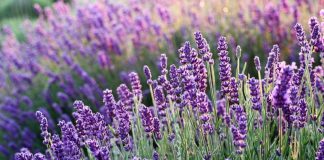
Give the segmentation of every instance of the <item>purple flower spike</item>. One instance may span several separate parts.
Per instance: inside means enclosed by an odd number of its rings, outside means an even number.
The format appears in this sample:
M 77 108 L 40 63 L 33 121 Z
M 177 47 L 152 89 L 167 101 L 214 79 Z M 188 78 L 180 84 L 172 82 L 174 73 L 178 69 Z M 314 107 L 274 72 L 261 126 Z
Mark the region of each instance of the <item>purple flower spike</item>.
M 322 139 L 319 143 L 319 147 L 316 153 L 316 157 L 315 160 L 323 160 L 324 158 L 324 139 Z
M 159 160 L 160 159 L 159 156 L 158 152 L 156 151 L 153 152 L 152 160 Z
M 211 62 L 212 54 L 210 51 L 210 48 L 206 40 L 202 35 L 200 32 L 195 32 L 194 34 L 196 42 L 199 52 L 200 55 L 202 55 L 204 61 L 207 62 Z
M 142 124 L 146 133 L 148 133 L 152 132 L 153 128 L 153 123 L 152 125 L 153 117 L 152 113 L 146 106 L 142 105 L 144 106 L 140 109 L 141 121 L 142 119 Z
M 164 75 L 168 74 L 167 73 L 167 58 L 166 54 L 161 54 L 160 59 L 160 65 L 161 73 Z
M 137 97 L 140 102 L 142 98 L 142 92 L 141 88 L 142 88 L 138 74 L 136 72 L 132 72 L 129 74 L 129 78 L 131 85 L 133 94 Z
M 238 83 L 237 83 L 235 78 L 233 76 L 230 81 L 230 101 L 231 105 L 235 104 L 239 104 L 239 100 L 238 87 Z
M 313 47 L 314 45 L 314 49 L 317 53 L 318 52 L 324 51 L 324 48 L 323 43 L 321 39 L 320 34 L 321 33 L 319 24 L 317 24 L 313 27 L 311 35 L 311 43 Z
M 27 148 L 23 148 L 19 150 L 21 151 L 17 153 L 15 155 L 15 160 L 31 160 L 33 159 L 33 155 Z
M 154 99 L 155 99 L 158 111 L 158 115 L 160 119 L 161 119 L 163 124 L 165 124 L 167 122 L 166 117 L 166 110 L 167 106 L 166 99 L 163 92 L 163 88 L 160 86 L 159 86 L 155 88 L 154 93 Z
M 249 83 L 250 92 L 251 96 L 252 108 L 253 109 L 257 111 L 261 112 L 262 107 L 261 104 L 261 99 L 260 90 L 259 81 L 257 80 L 253 77 L 251 78 L 250 78 L 248 83 Z
M 220 37 L 218 43 L 218 48 L 217 48 L 220 52 L 218 53 L 220 62 L 219 63 L 219 72 L 221 83 L 221 91 L 224 97 L 225 96 L 230 92 L 230 86 L 229 88 L 230 83 L 231 71 L 230 59 L 228 56 L 227 46 L 226 39 L 225 37 Z
M 116 105 L 116 114 L 118 121 L 118 126 L 117 131 L 121 141 L 122 141 L 123 144 L 126 151 L 130 151 L 132 148 L 132 146 L 130 138 L 129 133 L 131 129 L 130 115 L 129 114 L 126 109 L 126 107 L 125 109 L 119 100 Z
M 111 158 L 109 156 L 110 152 L 109 154 L 109 149 L 108 147 L 104 147 L 100 146 L 100 144 L 95 140 L 88 140 L 87 142 L 87 146 L 88 145 L 90 150 L 96 159 L 100 159 L 104 160 L 107 159 L 107 160 Z
M 231 130 L 233 135 L 234 142 L 233 142 L 236 149 L 236 153 L 238 154 L 242 154 L 243 151 L 246 146 L 247 125 L 247 120 L 246 115 L 242 107 L 237 105 L 237 106 L 234 107 L 236 108 L 235 110 L 236 124 L 232 124 L 231 126 Z
M 307 122 L 308 117 L 306 116 L 308 116 L 307 113 L 308 109 L 307 108 L 307 104 L 305 100 L 303 98 L 301 101 L 300 99 L 299 106 L 300 110 L 299 111 L 299 116 L 298 118 L 299 122 L 299 126 L 297 127 L 301 128 L 304 128 Z
M 154 135 L 157 140 L 161 140 L 162 139 L 162 135 L 160 131 L 160 122 L 158 118 L 156 117 L 154 117 L 153 120 L 153 131 Z
M 308 43 L 306 38 L 304 30 L 301 24 L 297 23 L 294 28 L 295 28 L 297 39 L 299 43 L 300 46 L 303 47 L 307 46 L 307 42 Z
M 240 46 L 239 45 L 236 47 L 236 51 L 235 54 L 236 52 L 236 57 L 239 58 L 241 57 L 241 51 L 242 51 Z
M 147 84 L 151 85 L 152 83 L 152 77 L 150 69 L 146 64 L 143 68 L 144 74 L 147 80 Z
M 318 22 L 317 17 L 311 17 L 309 20 L 308 24 L 310 28 L 311 32 L 312 32 L 316 24 L 317 26 Z
M 48 131 L 48 123 L 47 119 L 43 114 L 42 112 L 38 111 L 36 113 L 36 117 L 40 124 L 41 128 L 41 134 L 44 139 L 43 142 L 45 145 L 49 145 L 51 135 Z
M 288 93 L 288 89 L 290 88 L 290 81 L 292 77 L 293 73 L 293 71 L 290 66 L 284 66 L 286 67 L 282 69 L 281 74 L 276 83 L 276 85 L 272 92 L 272 103 L 275 107 L 280 108 L 281 108 L 290 103 L 290 97 Z
M 121 103 L 126 109 L 126 110 L 131 111 L 132 111 L 133 106 L 134 102 L 133 98 L 133 94 L 128 88 L 125 84 L 121 84 L 117 89 L 117 91 L 118 97 Z
M 219 100 L 215 103 L 217 103 L 217 116 L 224 117 L 225 115 L 226 105 L 226 101 L 224 99 L 220 99 L 222 100 Z
M 205 92 L 207 87 L 207 79 L 208 75 L 207 74 L 207 70 L 204 63 L 202 62 L 201 61 L 198 65 L 198 72 L 196 76 L 196 79 L 195 79 L 198 84 L 197 88 L 201 91 L 199 92 Z
M 260 71 L 261 70 L 261 66 L 259 57 L 257 56 L 255 56 L 254 61 L 256 68 L 257 71 Z
M 104 107 L 105 115 L 108 120 L 108 124 L 112 124 L 113 119 L 115 116 L 115 107 L 116 103 L 113 95 L 111 90 L 106 89 L 106 90 L 103 91 L 103 97 Z

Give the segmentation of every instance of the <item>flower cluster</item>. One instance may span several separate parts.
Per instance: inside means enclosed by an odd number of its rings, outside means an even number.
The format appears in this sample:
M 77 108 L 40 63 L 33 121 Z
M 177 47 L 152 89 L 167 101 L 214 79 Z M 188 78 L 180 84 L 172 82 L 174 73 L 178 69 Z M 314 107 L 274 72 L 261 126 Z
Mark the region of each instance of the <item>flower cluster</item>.
M 203 11 L 208 15 L 214 1 L 197 1 L 185 3 L 178 1 L 128 1 L 127 5 L 101 0 L 87 6 L 81 6 L 72 9 L 61 1 L 57 2 L 52 9 L 43 9 L 36 7 L 41 16 L 32 27 L 27 27 L 26 42 L 17 42 L 10 30 L 3 30 L 7 35 L 0 51 L 4 56 L 0 58 L 4 63 L 0 64 L 1 90 L 8 95 L 1 99 L 0 128 L 9 132 L 0 133 L 4 140 L 8 144 L 0 145 L 0 151 L 10 158 L 10 150 L 17 151 L 23 147 L 15 156 L 15 159 L 186 159 L 262 159 L 275 158 L 275 152 L 284 159 L 301 159 L 321 157 L 323 148 L 321 142 L 316 153 L 316 144 L 322 138 L 323 126 L 318 125 L 323 118 L 323 65 L 317 60 L 324 58 L 312 53 L 323 52 L 323 39 L 321 19 L 310 18 L 310 34 L 298 23 L 295 28 L 300 50 L 300 63 L 278 62 L 297 47 L 285 44 L 288 33 L 284 28 L 280 13 L 284 11 L 294 16 L 294 24 L 299 20 L 297 8 L 307 2 L 289 2 L 282 1 L 278 6 L 266 5 L 263 13 L 255 2 L 250 5 L 249 19 L 260 29 L 261 37 L 272 37 L 274 41 L 280 43 L 270 50 L 268 40 L 264 38 L 262 50 L 270 51 L 267 63 L 262 74 L 263 56 L 255 58 L 255 67 L 236 65 L 236 74 L 232 68 L 233 56 L 239 63 L 241 57 L 248 62 L 243 51 L 247 46 L 238 47 L 235 56 L 231 51 L 237 46 L 233 37 L 216 35 L 218 55 L 213 55 L 212 50 L 216 47 L 207 43 L 213 36 L 203 36 L 201 32 L 197 32 L 193 35 L 197 49 L 189 41 L 185 42 L 179 50 L 179 63 L 174 62 L 173 54 L 162 54 L 156 67 L 147 64 L 143 69 L 148 85 L 141 83 L 141 74 L 135 72 L 137 68 L 132 68 L 132 73 L 121 72 L 120 77 L 123 82 L 118 86 L 110 81 L 116 78 L 115 74 L 124 64 L 149 63 L 144 52 L 159 52 L 167 46 L 171 51 L 174 46 L 172 38 L 177 38 L 178 32 L 188 39 L 186 32 L 199 27 L 207 27 L 216 22 L 213 16 L 202 17 L 190 8 L 207 6 Z M 36 118 L 40 124 L 40 134 L 46 147 L 44 155 L 28 151 L 36 151 L 38 137 L 32 131 L 33 121 L 27 121 L 35 118 L 33 106 L 43 106 L 36 113 Z M 249 25 L 244 13 L 240 13 L 240 20 L 232 22 L 234 26 L 236 22 L 245 25 Z M 173 12 L 182 14 L 187 23 L 179 23 Z M 43 98 L 36 100 L 33 96 L 34 88 L 37 92 L 42 92 Z M 71 101 L 80 98 L 92 107 L 87 106 L 81 101 L 75 101 L 72 108 Z M 171 4 L 179 5 L 182 9 L 173 9 Z M 161 31 L 179 24 L 174 30 Z M 160 46 L 161 39 L 167 41 L 167 45 Z M 227 13 L 230 8 L 222 7 L 222 12 Z M 244 41 L 254 44 L 258 37 L 254 40 Z M 36 85 L 45 86 L 39 91 Z M 102 87 L 110 87 L 102 93 Z M 49 81 L 39 83 L 41 78 Z M 252 29 L 244 33 L 254 33 Z M 160 72 L 155 72 L 154 68 L 158 68 Z M 252 76 L 257 72 L 258 78 Z M 279 55 L 279 44 L 282 49 Z M 190 17 L 188 23 L 186 17 Z

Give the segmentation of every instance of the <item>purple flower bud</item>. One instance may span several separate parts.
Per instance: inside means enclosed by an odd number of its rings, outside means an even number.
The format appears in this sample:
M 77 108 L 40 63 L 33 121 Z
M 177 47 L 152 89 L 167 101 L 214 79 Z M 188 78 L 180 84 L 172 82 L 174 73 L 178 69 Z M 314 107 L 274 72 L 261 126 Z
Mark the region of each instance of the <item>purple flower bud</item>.
M 153 117 L 152 113 L 146 106 L 142 105 L 144 106 L 140 109 L 140 113 L 143 127 L 144 127 L 144 131 L 147 133 L 150 133 L 153 129 L 153 123 L 152 125 Z
M 255 56 L 254 61 L 256 68 L 257 71 L 260 71 L 261 70 L 261 66 L 259 57 L 257 56 Z
M 261 104 L 261 99 L 260 90 L 259 81 L 257 80 L 253 77 L 251 78 L 250 78 L 248 83 L 249 83 L 250 92 L 251 96 L 252 108 L 253 109 L 257 111 L 261 112 L 262 107 Z
M 152 160 L 159 160 L 160 159 L 159 156 L 158 152 L 156 151 L 153 152 Z
M 315 160 L 323 160 L 324 158 L 324 139 L 323 139 L 319 142 L 319 145 L 318 149 L 316 153 L 316 157 Z
M 206 40 L 202 35 L 200 32 L 195 32 L 194 34 L 196 42 L 199 52 L 200 55 L 202 55 L 204 61 L 207 62 L 211 63 L 212 53 L 210 52 L 210 48 Z
M 135 72 L 131 72 L 129 75 L 129 79 L 131 84 L 132 90 L 132 91 L 135 97 L 136 96 L 141 102 L 142 96 L 142 92 L 141 88 L 142 88 L 138 74 Z
M 224 117 L 225 116 L 226 102 L 224 99 L 220 99 L 222 100 L 219 100 L 215 103 L 217 103 L 217 116 Z
M 288 89 L 290 88 L 290 81 L 293 74 L 293 71 L 290 66 L 286 66 L 282 69 L 281 74 L 276 83 L 276 85 L 273 90 L 271 96 L 272 94 L 272 105 L 273 105 L 278 108 L 281 108 L 289 104 L 290 102 L 290 97 L 288 93 Z
M 238 45 L 236 48 L 236 57 L 239 58 L 241 57 L 241 47 Z
M 242 74 L 239 74 L 238 77 L 241 81 L 244 81 L 246 79 L 246 75 Z
M 38 111 L 36 113 L 36 117 L 39 123 L 40 123 L 41 129 L 41 135 L 44 139 L 43 142 L 46 146 L 47 145 L 50 143 L 50 139 L 51 135 L 48 131 L 48 123 L 47 119 L 43 114 L 42 112 Z
M 166 54 L 161 54 L 160 59 L 160 68 L 163 75 L 166 75 L 167 73 L 167 58 Z
M 113 95 L 111 90 L 106 89 L 106 90 L 103 91 L 103 96 L 104 110 L 107 121 L 108 119 L 108 124 L 112 125 L 113 119 L 115 116 L 115 108 L 116 103 Z
M 313 32 L 313 30 L 316 24 L 317 26 L 318 24 L 318 22 L 317 17 L 311 17 L 309 20 L 308 24 L 310 28 L 311 32 Z
M 156 117 L 154 117 L 153 120 L 153 131 L 154 135 L 157 140 L 161 140 L 162 139 L 162 135 L 160 131 L 160 122 L 158 118 Z
M 235 104 L 239 104 L 239 98 L 238 87 L 238 83 L 237 83 L 235 78 L 233 76 L 230 81 L 230 101 L 231 105 Z
M 117 131 L 121 141 L 123 144 L 126 151 L 128 151 L 132 150 L 132 146 L 130 138 L 129 133 L 131 129 L 130 115 L 129 114 L 126 109 L 126 107 L 125 109 L 119 100 L 116 105 L 116 114 L 118 122 L 118 126 Z
M 219 63 L 219 72 L 221 83 L 221 91 L 224 97 L 226 95 L 230 92 L 230 86 L 229 88 L 231 74 L 231 70 L 230 59 L 228 56 L 227 46 L 226 39 L 225 37 L 220 37 L 218 43 L 218 48 L 217 48 L 220 52 L 218 53 L 220 62 Z
M 160 86 L 159 86 L 154 89 L 154 99 L 156 102 L 157 107 L 158 111 L 158 115 L 160 119 L 161 119 L 163 124 L 166 124 L 166 111 L 167 105 L 165 97 L 163 92 L 163 88 Z
M 122 105 L 127 109 L 125 110 L 132 111 L 132 108 L 134 103 L 133 98 L 133 94 L 128 88 L 125 84 L 121 84 L 117 89 L 117 91 L 118 97 L 121 103 L 121 105 Z
M 305 33 L 301 24 L 297 23 L 295 26 L 296 35 L 300 46 L 303 47 L 305 47 L 307 44 L 308 43 L 306 38 Z
M 147 80 L 147 82 L 150 86 L 152 83 L 152 77 L 150 69 L 146 64 L 143 68 L 144 74 Z

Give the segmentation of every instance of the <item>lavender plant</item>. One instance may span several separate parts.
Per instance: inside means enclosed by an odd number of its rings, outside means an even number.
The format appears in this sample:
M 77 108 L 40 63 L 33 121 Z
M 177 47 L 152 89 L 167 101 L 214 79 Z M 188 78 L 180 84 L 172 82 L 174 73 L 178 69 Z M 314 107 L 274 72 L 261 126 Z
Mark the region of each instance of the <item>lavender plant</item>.
M 113 97 L 111 89 L 103 91 L 104 112 L 96 113 L 79 101 L 75 101 L 73 115 L 75 123 L 60 121 L 58 125 L 61 130 L 61 135 L 49 133 L 47 119 L 41 111 L 37 111 L 36 115 L 41 125 L 42 136 L 47 147 L 44 155 L 39 153 L 33 154 L 25 148 L 15 154 L 15 159 L 177 159 L 298 159 L 323 159 L 323 92 L 317 83 L 323 84 L 323 66 L 314 66 L 312 60 L 317 44 L 307 40 L 301 25 L 296 24 L 296 33 L 301 46 L 301 56 L 304 60 L 298 67 L 293 63 L 289 64 L 283 61 L 279 62 L 279 49 L 276 44 L 271 51 L 267 64 L 264 70 L 264 79 L 261 75 L 262 68 L 259 58 L 255 58 L 256 69 L 259 74 L 257 78 L 245 75 L 245 71 L 238 68 L 236 72 L 237 77 L 232 76 L 229 54 L 225 37 L 220 37 L 218 43 L 219 58 L 220 92 L 216 90 L 215 74 L 213 56 L 206 41 L 199 32 L 195 33 L 198 50 L 194 49 L 190 42 L 186 42 L 179 50 L 180 64 L 167 65 L 167 56 L 162 53 L 159 64 L 161 73 L 155 80 L 148 66 L 144 66 L 143 70 L 151 93 L 145 96 L 151 96 L 152 104 L 144 104 L 142 86 L 136 72 L 129 73 L 127 84 L 122 84 L 117 88 L 118 100 Z M 319 31 L 316 39 L 323 39 Z M 210 54 L 208 61 L 205 54 Z
M 156 141 L 151 142 L 155 149 L 148 150 L 157 157 L 163 158 L 171 149 L 179 152 L 171 154 L 183 158 L 188 153 L 181 153 L 182 146 L 201 146 L 207 142 L 199 142 L 201 136 L 211 141 L 215 136 L 225 141 L 223 149 L 227 158 L 234 151 L 240 153 L 250 146 L 258 144 L 257 140 L 245 146 L 249 133 L 237 132 L 238 127 L 245 123 L 244 116 L 253 120 L 253 127 L 262 130 L 263 124 L 267 124 L 268 115 L 281 121 L 280 133 L 289 132 L 290 125 L 301 123 L 301 126 L 308 124 L 309 118 L 317 122 L 320 118 L 322 97 L 317 95 L 318 91 L 323 93 L 322 67 L 315 67 L 310 52 L 323 53 L 320 19 L 310 18 L 310 35 L 306 34 L 299 24 L 296 28 L 301 46 L 300 59 L 302 63 L 297 71 L 294 65 L 290 67 L 294 73 L 290 81 L 295 81 L 286 83 L 297 88 L 298 102 L 293 104 L 288 99 L 284 106 L 274 106 L 273 97 L 283 100 L 290 94 L 290 86 L 285 97 L 275 94 L 274 88 L 282 89 L 277 79 L 281 77 L 283 65 L 279 64 L 279 58 L 288 54 L 297 56 L 295 46 L 289 37 L 290 31 L 285 29 L 292 24 L 306 19 L 300 17 L 300 13 L 317 13 L 318 8 L 306 1 L 267 3 L 265 8 L 258 1 L 248 6 L 240 3 L 236 6 L 228 4 L 222 4 L 218 1 L 141 1 L 127 1 L 127 5 L 99 0 L 89 5 L 81 5 L 73 8 L 59 0 L 52 8 L 35 7 L 41 17 L 33 24 L 26 24 L 26 42 L 18 42 L 9 28 L 3 28 L 6 36 L 1 49 L 1 91 L 1 113 L 0 117 L 1 127 L 5 132 L 1 132 L 2 140 L 1 151 L 6 157 L 10 157 L 12 151 L 17 151 L 23 146 L 33 151 L 39 149 L 40 140 L 33 120 L 37 120 L 33 113 L 36 109 L 41 111 L 48 122 L 47 133 L 55 133 L 59 128 L 55 125 L 60 121 L 73 122 L 71 101 L 81 99 L 92 107 L 93 112 L 100 112 L 104 117 L 105 123 L 115 130 L 122 133 L 124 141 L 116 144 L 127 150 L 134 149 L 128 156 L 150 157 L 146 155 L 140 155 L 144 149 L 139 150 L 137 145 L 145 145 L 138 137 L 146 136 L 137 124 L 143 121 L 133 117 L 141 117 L 143 102 L 152 111 L 153 127 L 151 137 L 172 142 L 175 148 L 164 147 L 162 152 Z M 262 49 L 255 52 L 269 51 L 270 44 L 278 43 L 284 54 L 279 54 L 279 46 L 274 46 L 270 54 L 263 78 L 260 69 L 256 70 L 256 92 L 249 91 L 251 76 L 240 65 L 240 59 L 246 55 L 238 49 L 236 71 L 232 68 L 234 54 L 229 53 L 235 45 L 234 39 L 241 44 L 243 51 L 250 49 L 245 43 L 254 44 Z M 141 53 L 158 53 L 162 50 L 172 52 L 179 42 L 175 42 L 181 32 L 181 38 L 188 39 L 193 36 L 197 44 L 197 51 L 188 42 L 180 50 L 180 65 L 174 61 L 174 57 L 170 54 L 161 57 L 161 63 L 156 67 L 151 64 L 146 64 L 153 70 L 151 75 L 146 67 L 147 85 L 140 86 L 141 75 L 120 73 L 124 85 L 118 86 L 118 76 L 120 69 L 129 63 L 141 66 L 148 61 L 154 61 L 154 56 Z M 108 150 L 96 141 L 91 139 L 86 146 L 79 147 L 90 151 L 81 156 L 99 157 Z M 195 139 L 195 144 L 179 141 L 183 128 L 188 129 L 188 119 L 192 124 L 187 132 L 191 134 L 187 138 Z M 219 39 L 219 51 L 212 53 L 216 43 L 207 44 L 207 39 L 215 41 L 219 37 L 217 32 L 232 34 L 226 36 L 229 41 L 227 45 L 225 37 Z M 209 149 L 202 153 L 206 159 L 216 156 L 210 148 L 216 145 L 209 141 Z M 105 87 L 116 88 L 119 101 L 115 101 L 112 93 L 101 91 Z M 262 108 L 259 113 L 254 111 L 246 112 L 255 101 Z M 193 35 L 187 34 L 198 28 L 206 28 L 207 38 L 198 32 Z M 66 143 L 60 137 L 53 134 L 53 142 L 59 145 Z M 239 21 L 231 21 L 233 27 L 222 21 L 233 18 L 239 18 Z M 214 12 L 220 12 L 221 21 L 215 21 Z M 260 131 L 259 135 L 265 139 L 268 135 Z M 162 75 L 158 76 L 154 68 L 159 68 Z M 233 108 L 244 108 L 244 112 L 240 113 Z M 240 28 L 239 33 L 233 33 L 232 28 Z M 276 115 L 279 108 L 282 108 L 282 116 Z M 280 147 L 276 147 L 281 155 L 284 150 Z M 130 114 L 118 117 L 118 112 Z M 100 103 L 99 97 L 104 97 L 104 104 Z M 219 81 L 221 86 L 219 95 L 217 89 Z M 199 153 L 189 150 L 188 155 Z M 127 128 L 127 124 L 140 129 Z M 232 139 L 240 142 L 234 144 L 230 143 Z M 283 142 L 288 136 L 280 136 Z M 269 130 L 277 125 L 268 125 Z M 167 65 L 167 61 L 175 64 Z M 149 93 L 145 88 L 151 88 Z M 193 111 L 188 112 L 188 106 Z M 261 60 L 265 56 L 259 55 Z M 199 123 L 193 124 L 197 119 Z M 261 37 L 262 41 L 255 38 Z M 299 132 L 293 132 L 298 136 Z M 216 79 L 219 74 L 220 80 Z M 303 108 L 299 110 L 296 106 Z M 229 148 L 233 149 L 225 152 Z

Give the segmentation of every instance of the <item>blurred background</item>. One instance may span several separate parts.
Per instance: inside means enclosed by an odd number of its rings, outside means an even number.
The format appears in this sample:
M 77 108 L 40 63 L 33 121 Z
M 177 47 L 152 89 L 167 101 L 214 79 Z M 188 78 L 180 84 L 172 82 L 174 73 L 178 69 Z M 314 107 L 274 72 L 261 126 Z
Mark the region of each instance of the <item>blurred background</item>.
M 194 32 L 200 31 L 207 40 L 217 64 L 217 40 L 221 35 L 226 36 L 228 41 L 232 67 L 236 67 L 235 49 L 239 44 L 242 48 L 241 67 L 246 63 L 247 67 L 246 72 L 252 76 L 256 75 L 253 62 L 254 56 L 259 56 L 264 67 L 269 52 L 274 44 L 279 44 L 282 60 L 298 62 L 299 49 L 295 35 L 294 26 L 297 22 L 301 23 L 309 38 L 309 18 L 313 16 L 318 17 L 316 21 L 322 22 L 319 12 L 324 5 L 324 0 L 245 0 L 239 1 L 227 0 L 84 0 L 0 0 L 0 61 L 0 159 L 12 159 L 14 153 L 22 147 L 26 147 L 33 151 L 39 151 L 42 145 L 39 127 L 34 115 L 35 110 L 41 110 L 49 120 L 49 127 L 52 133 L 58 132 L 56 125 L 60 119 L 71 121 L 72 101 L 81 99 L 95 111 L 101 111 L 102 101 L 102 90 L 107 88 L 115 90 L 120 83 L 128 83 L 127 75 L 131 71 L 136 71 L 141 76 L 145 93 L 149 94 L 142 71 L 143 65 L 149 65 L 155 77 L 160 73 L 156 63 L 161 53 L 167 53 L 169 64 L 178 63 L 178 50 L 185 41 L 190 41 L 192 46 L 197 48 L 194 38 Z M 146 104 L 150 104 L 150 99 L 146 98 Z M 318 55 L 314 59 L 318 63 Z

